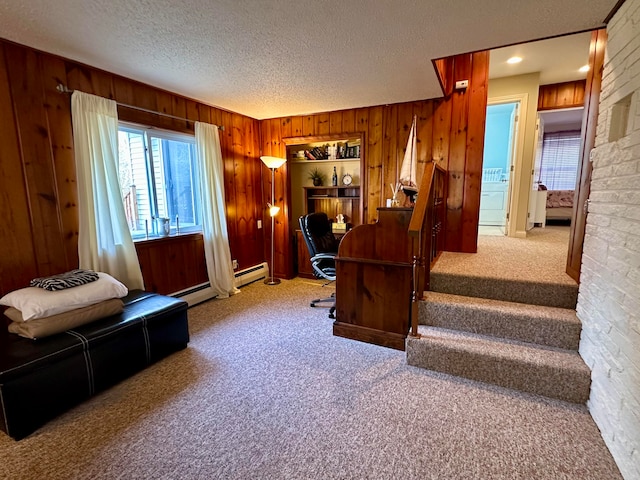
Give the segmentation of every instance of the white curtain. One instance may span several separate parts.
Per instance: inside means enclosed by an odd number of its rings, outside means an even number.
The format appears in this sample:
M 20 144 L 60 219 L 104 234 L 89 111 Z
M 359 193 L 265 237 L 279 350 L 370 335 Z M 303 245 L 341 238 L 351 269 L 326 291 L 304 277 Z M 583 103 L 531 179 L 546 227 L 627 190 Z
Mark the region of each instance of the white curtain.
M 73 129 L 79 205 L 79 231 L 78 246 L 80 267 L 108 273 L 123 283 L 130 289 L 144 289 L 143 279 L 136 252 L 126 220 L 118 176 L 118 123 L 116 102 L 97 96 L 75 91 L 71 99 Z
M 223 163 L 219 137 L 218 127 L 207 123 L 195 122 L 195 129 L 196 147 L 200 172 L 200 184 L 203 207 L 203 231 L 205 254 L 208 275 L 212 291 L 219 298 L 226 298 L 238 292 L 234 284 L 234 275 L 228 239 L 225 206 L 224 179 Z

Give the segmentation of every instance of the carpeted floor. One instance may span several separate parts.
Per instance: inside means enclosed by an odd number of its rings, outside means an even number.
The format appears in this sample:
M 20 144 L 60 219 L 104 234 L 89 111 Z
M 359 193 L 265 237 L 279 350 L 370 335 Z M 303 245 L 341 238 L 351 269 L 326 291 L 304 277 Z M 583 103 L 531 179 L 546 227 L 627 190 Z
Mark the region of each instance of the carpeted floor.
M 190 346 L 64 414 L 19 443 L 0 435 L 0 479 L 541 479 L 617 479 L 621 477 L 586 407 L 525 395 L 406 366 L 405 353 L 332 336 L 327 310 L 308 308 L 309 299 L 328 292 L 316 283 L 295 279 L 274 287 L 255 282 L 230 299 L 210 301 L 189 310 L 191 341 Z
M 529 231 L 526 238 L 518 238 L 502 236 L 482 235 L 478 236 L 478 253 L 474 254 L 443 252 L 433 269 L 434 272 L 458 273 L 486 277 L 511 279 L 525 281 L 558 283 L 570 285 L 576 285 L 575 281 L 565 273 L 569 238 L 570 226 L 548 226 L 544 228 L 535 228 Z

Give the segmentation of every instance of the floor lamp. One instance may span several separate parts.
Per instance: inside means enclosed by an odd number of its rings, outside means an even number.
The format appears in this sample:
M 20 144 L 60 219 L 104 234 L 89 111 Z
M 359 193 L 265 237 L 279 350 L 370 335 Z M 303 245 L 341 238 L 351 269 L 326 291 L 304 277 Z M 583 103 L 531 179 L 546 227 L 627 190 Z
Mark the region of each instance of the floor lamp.
M 270 285 L 276 285 L 280 283 L 280 279 L 274 277 L 274 254 L 275 250 L 274 237 L 275 217 L 279 211 L 281 209 L 275 205 L 275 170 L 283 165 L 286 161 L 286 159 L 269 156 L 260 156 L 261 160 L 271 171 L 271 201 L 268 205 L 269 209 L 269 214 L 271 218 L 271 254 L 270 277 L 265 279 L 264 283 Z

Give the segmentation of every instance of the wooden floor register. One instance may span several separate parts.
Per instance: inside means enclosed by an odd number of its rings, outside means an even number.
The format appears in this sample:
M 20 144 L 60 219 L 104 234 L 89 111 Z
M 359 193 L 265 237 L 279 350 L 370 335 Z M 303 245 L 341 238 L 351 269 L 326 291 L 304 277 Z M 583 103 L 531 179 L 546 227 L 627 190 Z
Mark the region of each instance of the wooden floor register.
M 359 225 L 345 235 L 341 242 L 336 260 L 336 320 L 333 327 L 334 335 L 376 344 L 401 350 L 405 350 L 405 340 L 410 328 L 412 265 L 412 240 L 408 234 L 409 225 L 413 208 L 378 208 L 378 220 L 376 224 Z

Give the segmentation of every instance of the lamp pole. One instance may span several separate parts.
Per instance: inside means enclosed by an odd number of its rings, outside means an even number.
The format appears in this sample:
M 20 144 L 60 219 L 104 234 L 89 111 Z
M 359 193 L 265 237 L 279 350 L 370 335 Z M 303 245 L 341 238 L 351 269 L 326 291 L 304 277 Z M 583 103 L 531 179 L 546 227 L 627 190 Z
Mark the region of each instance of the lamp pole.
M 275 245 L 275 217 L 280 209 L 275 204 L 275 170 L 284 164 L 287 160 L 282 158 L 267 156 L 261 156 L 261 160 L 271 171 L 271 202 L 269 205 L 269 214 L 271 218 L 271 253 L 270 276 L 264 280 L 264 283 L 268 285 L 276 285 L 281 283 L 280 279 L 274 277 Z
M 271 255 L 270 278 L 265 279 L 264 283 L 268 285 L 276 285 L 282 282 L 280 279 L 274 277 L 275 263 L 274 265 L 275 247 L 274 239 L 275 237 L 275 216 L 278 211 L 274 211 L 275 201 L 275 168 L 271 168 L 271 190 L 272 188 L 271 197 L 271 204 L 269 209 L 269 213 L 271 218 Z

